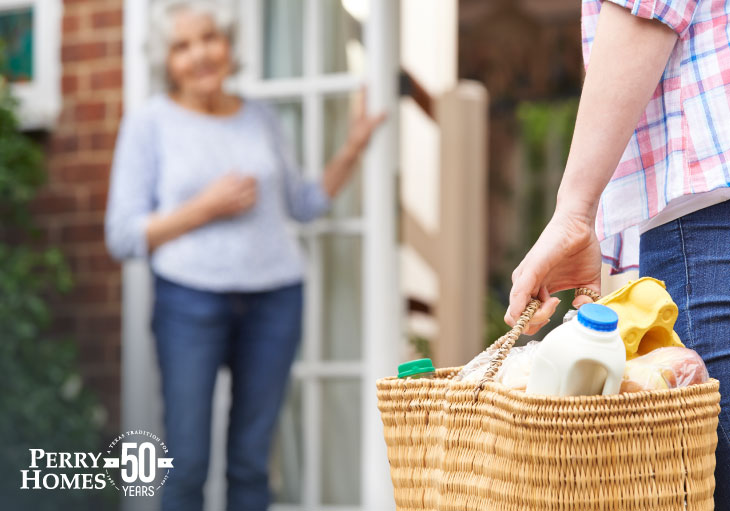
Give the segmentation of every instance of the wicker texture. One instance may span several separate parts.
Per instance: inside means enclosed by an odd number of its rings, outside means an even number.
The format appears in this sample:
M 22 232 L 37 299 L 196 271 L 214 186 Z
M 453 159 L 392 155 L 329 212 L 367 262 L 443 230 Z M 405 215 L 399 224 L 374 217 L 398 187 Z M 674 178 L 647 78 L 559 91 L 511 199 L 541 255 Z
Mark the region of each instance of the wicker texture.
M 594 510 L 713 511 L 713 503 L 716 432 L 719 409 L 719 382 L 713 379 L 704 384 L 677 389 L 602 396 L 557 397 L 528 395 L 505 387 L 497 382 L 482 380 L 475 391 L 474 384 L 452 379 L 460 368 L 438 369 L 436 379 L 411 379 L 385 378 L 376 382 L 398 511 L 513 511 Z M 530 318 L 498 340 L 508 351 Z M 530 316 L 539 305 L 532 302 L 523 317 Z

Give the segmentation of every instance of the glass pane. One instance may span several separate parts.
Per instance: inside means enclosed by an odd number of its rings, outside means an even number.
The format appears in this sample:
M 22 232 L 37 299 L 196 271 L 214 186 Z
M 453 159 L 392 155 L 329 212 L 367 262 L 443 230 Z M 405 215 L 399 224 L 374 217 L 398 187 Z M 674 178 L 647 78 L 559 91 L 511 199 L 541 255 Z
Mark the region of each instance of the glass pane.
M 324 101 L 324 124 L 323 151 L 325 162 L 329 161 L 346 142 L 353 102 L 358 98 L 356 94 L 344 94 L 342 95 L 334 95 L 326 97 Z M 360 217 L 362 213 L 362 192 L 363 186 L 360 163 L 351 178 L 333 202 L 332 207 L 328 215 L 332 218 Z
M 10 82 L 29 82 L 33 80 L 33 41 L 34 37 L 33 16 L 33 8 L 28 8 L 7 10 L 0 14 L 0 39 L 3 43 L 4 57 L 4 71 Z
M 327 505 L 358 505 L 360 501 L 361 450 L 360 445 L 362 416 L 361 411 L 361 385 L 358 379 L 332 379 L 323 381 L 322 388 L 322 451 L 322 504 Z
M 286 138 L 286 142 L 294 149 L 297 160 L 300 164 L 303 160 L 303 113 L 301 101 L 293 100 L 288 101 L 278 101 L 271 104 L 276 110 Z
M 265 0 L 264 5 L 264 19 L 263 72 L 264 78 L 286 78 L 302 76 L 303 62 L 303 8 L 304 2 L 300 0 Z
M 323 332 L 322 357 L 326 360 L 358 360 L 361 356 L 362 322 L 361 312 L 362 308 L 362 280 L 361 276 L 362 266 L 362 243 L 359 236 L 352 235 L 327 235 L 322 237 L 322 266 L 325 270 L 323 277 L 323 307 L 322 328 Z
M 302 398 L 302 387 L 300 379 L 292 379 L 284 406 L 278 420 L 278 426 L 274 442 L 271 463 L 271 485 L 274 501 L 278 503 L 297 504 L 301 502 L 302 491 L 301 484 L 303 475 Z
M 322 63 L 324 73 L 340 73 L 345 72 L 357 74 L 363 74 L 364 64 L 363 28 L 362 23 L 366 16 L 369 5 L 369 0 L 322 0 L 322 46 L 323 50 Z

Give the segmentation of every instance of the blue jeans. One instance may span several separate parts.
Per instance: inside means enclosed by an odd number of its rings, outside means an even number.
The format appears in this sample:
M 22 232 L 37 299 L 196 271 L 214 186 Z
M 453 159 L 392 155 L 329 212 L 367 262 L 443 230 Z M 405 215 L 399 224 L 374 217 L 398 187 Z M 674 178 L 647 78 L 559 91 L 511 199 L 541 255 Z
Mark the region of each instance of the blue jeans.
M 212 398 L 218 369 L 224 364 L 230 366 L 232 377 L 232 395 L 227 444 L 227 509 L 231 511 L 265 511 L 269 506 L 268 461 L 272 435 L 300 337 L 303 299 L 301 283 L 269 291 L 245 293 L 220 293 L 197 290 L 155 277 L 155 300 L 152 324 L 161 372 L 166 441 L 174 466 L 162 492 L 162 511 L 201 511 L 203 507 L 203 488 L 209 465 Z
M 650 276 L 664 281 L 670 294 L 679 308 L 679 316 L 674 329 L 685 345 L 697 351 L 706 363 L 710 376 L 720 381 L 721 401 L 720 421 L 717 432 L 715 506 L 715 511 L 730 511 L 730 200 L 684 216 L 676 220 L 649 230 L 640 237 L 640 276 Z

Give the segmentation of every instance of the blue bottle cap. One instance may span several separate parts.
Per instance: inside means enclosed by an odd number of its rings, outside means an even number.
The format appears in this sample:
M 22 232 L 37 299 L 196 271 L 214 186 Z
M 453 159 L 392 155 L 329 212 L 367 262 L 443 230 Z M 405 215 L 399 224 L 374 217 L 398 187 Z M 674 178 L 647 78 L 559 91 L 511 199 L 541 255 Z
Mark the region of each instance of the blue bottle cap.
M 604 305 L 598 304 L 585 304 L 578 309 L 577 320 L 583 325 L 590 329 L 597 331 L 614 331 L 617 327 L 618 321 L 618 317 L 615 311 Z

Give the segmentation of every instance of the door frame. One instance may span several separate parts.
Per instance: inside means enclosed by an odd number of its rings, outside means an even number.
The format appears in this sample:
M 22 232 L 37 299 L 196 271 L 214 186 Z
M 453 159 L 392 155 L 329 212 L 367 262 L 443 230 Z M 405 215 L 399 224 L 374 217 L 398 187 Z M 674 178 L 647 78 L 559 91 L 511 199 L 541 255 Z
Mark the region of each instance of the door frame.
M 272 99 L 301 98 L 304 122 L 304 171 L 309 178 L 318 177 L 324 164 L 321 137 L 323 126 L 322 103 L 326 94 L 356 91 L 363 84 L 368 87 L 369 107 L 373 112 L 387 110 L 390 117 L 374 136 L 363 160 L 363 218 L 316 221 L 297 230 L 309 245 L 312 264 L 308 264 L 307 308 L 302 358 L 293 368 L 293 377 L 303 379 L 304 466 L 303 501 L 302 506 L 275 506 L 274 510 L 387 511 L 395 508 L 382 428 L 375 395 L 375 380 L 393 373 L 403 350 L 404 342 L 401 328 L 402 306 L 398 275 L 397 205 L 398 141 L 399 0 L 370 0 L 369 17 L 363 28 L 368 67 L 365 78 L 344 74 L 320 75 L 319 51 L 304 51 L 304 78 L 260 81 L 262 66 L 262 0 L 237 0 L 244 15 L 244 53 L 246 57 L 246 74 L 240 77 L 238 87 L 248 95 Z M 161 432 L 161 404 L 154 342 L 149 330 L 152 289 L 148 265 L 145 260 L 124 262 L 122 294 L 122 428 L 143 428 Z M 360 378 L 362 385 L 361 506 L 348 507 L 320 506 L 320 463 L 321 436 L 316 425 L 321 420 L 320 383 L 325 377 Z M 362 355 L 359 361 L 321 361 L 321 256 L 321 246 L 316 240 L 324 234 L 362 237 L 363 320 Z M 124 5 L 124 104 L 127 111 L 134 110 L 146 100 L 151 89 L 150 76 L 144 49 L 148 14 L 148 0 L 125 0 Z M 304 30 L 305 48 L 320 48 L 320 0 L 303 0 L 305 4 Z M 149 508 L 138 499 L 124 499 L 124 509 L 156 509 L 150 499 Z

